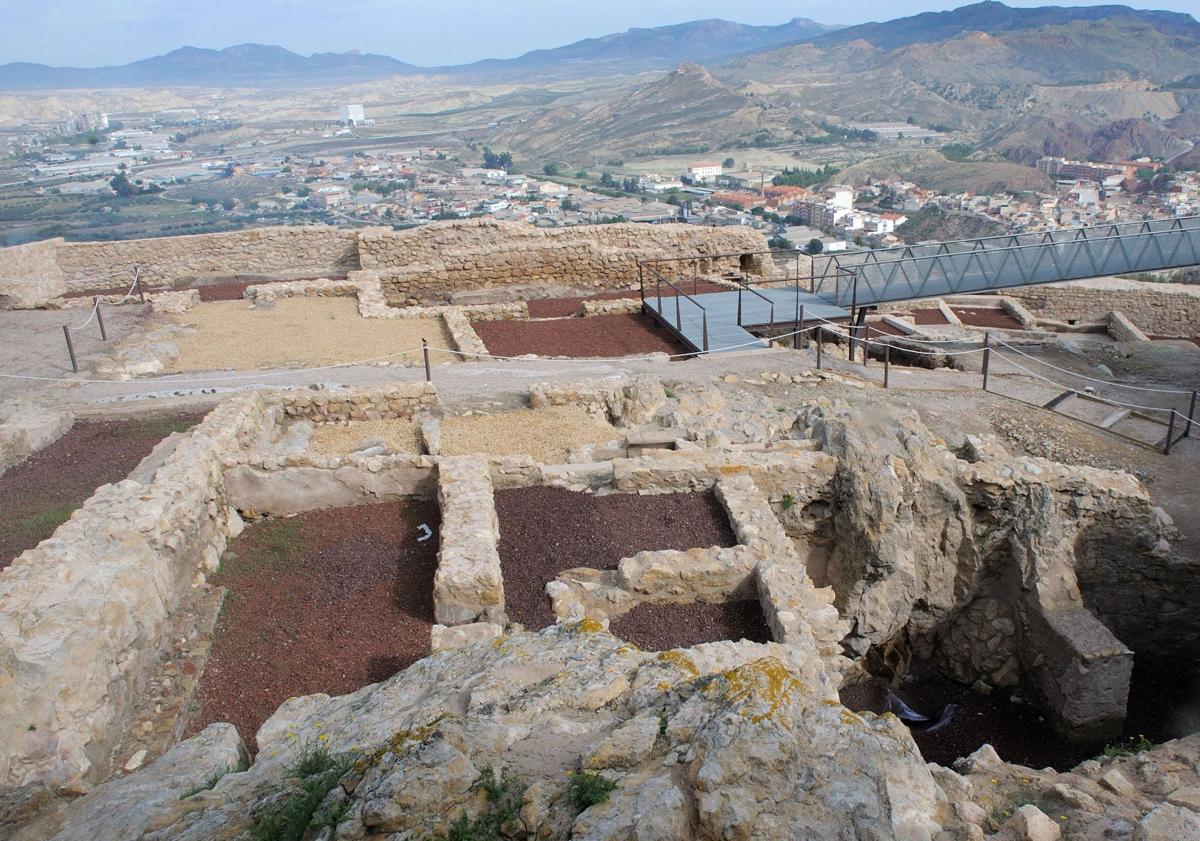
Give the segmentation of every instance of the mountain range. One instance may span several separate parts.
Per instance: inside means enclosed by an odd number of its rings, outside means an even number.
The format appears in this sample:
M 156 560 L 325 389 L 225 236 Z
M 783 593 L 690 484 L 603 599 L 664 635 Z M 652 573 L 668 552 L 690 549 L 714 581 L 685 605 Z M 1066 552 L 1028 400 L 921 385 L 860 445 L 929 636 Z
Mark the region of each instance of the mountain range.
M 795 42 L 832 31 L 837 28 L 799 17 L 778 26 L 756 26 L 712 19 L 654 28 L 635 28 L 622 33 L 587 39 L 557 48 L 536 50 L 512 59 L 490 59 L 464 65 L 423 69 L 388 56 L 355 52 L 314 54 L 306 57 L 274 45 L 245 44 L 218 50 L 187 47 L 125 65 L 91 68 L 55 67 L 33 63 L 0 64 L 0 90 L 126 87 L 243 85 L 270 86 L 318 81 L 334 82 L 361 81 L 411 74 L 536 76 L 548 72 L 594 74 L 637 72 L 657 68 L 670 68 L 684 61 L 717 62 L 739 55 Z

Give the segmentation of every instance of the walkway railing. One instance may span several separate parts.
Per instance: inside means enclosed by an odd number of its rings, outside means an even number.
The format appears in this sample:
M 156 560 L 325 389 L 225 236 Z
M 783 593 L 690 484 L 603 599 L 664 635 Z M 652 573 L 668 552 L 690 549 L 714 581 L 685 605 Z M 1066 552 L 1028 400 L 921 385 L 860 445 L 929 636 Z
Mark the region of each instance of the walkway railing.
M 702 336 L 701 349 L 705 353 L 709 352 L 708 323 L 706 308 L 693 297 L 684 291 L 654 267 L 644 266 L 652 273 L 655 284 L 655 295 L 657 299 L 657 316 L 670 326 L 670 319 L 664 314 L 662 287 L 664 283 L 675 292 L 675 311 L 676 319 L 673 327 L 681 337 L 686 338 L 684 331 L 683 324 L 680 299 L 685 298 L 699 310 L 701 315 Z M 646 298 L 645 279 L 641 265 L 639 271 L 639 283 L 641 299 L 644 305 Z

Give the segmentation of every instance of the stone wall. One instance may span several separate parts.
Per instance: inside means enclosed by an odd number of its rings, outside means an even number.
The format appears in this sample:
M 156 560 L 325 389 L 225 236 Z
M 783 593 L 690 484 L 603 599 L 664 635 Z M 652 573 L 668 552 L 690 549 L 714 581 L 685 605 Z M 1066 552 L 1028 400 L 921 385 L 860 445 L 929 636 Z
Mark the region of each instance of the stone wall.
M 32 307 L 66 292 L 67 288 L 62 271 L 57 260 L 57 252 L 64 241 L 60 239 L 53 239 L 0 249 L 0 309 Z
M 442 516 L 442 523 L 433 597 L 436 621 L 443 625 L 467 624 L 482 620 L 498 623 L 505 622 L 505 602 L 500 558 L 498 553 L 499 527 L 494 504 L 494 492 L 487 461 L 477 457 L 441 457 L 438 467 L 438 495 Z
M 484 219 L 461 222 L 437 223 L 408 231 L 370 230 L 360 234 L 360 258 L 364 269 L 378 270 L 392 304 L 446 298 L 449 291 L 537 283 L 565 285 L 577 289 L 631 288 L 638 284 L 638 260 L 695 255 L 757 252 L 766 248 L 762 235 L 743 227 L 707 228 L 693 226 L 624 224 L 548 229 Z M 701 272 L 737 271 L 740 263 L 736 257 L 701 262 Z
M 437 389 L 430 383 L 406 383 L 383 389 L 377 387 L 334 391 L 283 391 L 275 398 L 288 418 L 318 422 L 409 418 L 420 411 L 430 409 L 438 405 Z
M 5 700 L 0 705 L 0 787 L 42 783 L 67 792 L 80 790 L 108 773 L 113 746 L 123 733 L 146 674 L 170 639 L 171 618 L 190 589 L 217 568 L 227 538 L 239 530 L 242 522 L 229 504 L 222 479 L 224 458 L 256 442 L 273 424 L 273 410 L 251 393 L 228 400 L 179 441 L 151 475 L 139 469 L 132 478 L 99 488 L 50 539 L 21 554 L 0 575 L 0 682 Z
M 74 422 L 74 417 L 71 413 L 52 411 L 27 404 L 11 405 L 0 419 L 0 475 L 32 454 L 51 444 L 70 429 Z
M 1188 337 L 1200 334 L 1200 287 L 1178 284 L 1152 283 L 1114 278 L 1092 280 L 1010 289 L 1005 294 L 1021 301 L 1039 317 L 1070 322 L 1107 322 L 1109 313 L 1115 310 L 1122 312 L 1144 332 L 1155 335 Z
M 111 288 L 117 284 L 110 275 L 140 266 L 142 283 L 151 286 L 170 285 L 180 279 L 208 275 L 235 275 L 344 274 L 359 267 L 356 231 L 339 228 L 338 227 L 273 227 L 223 233 L 108 242 L 60 243 L 57 249 L 57 260 L 70 291 Z

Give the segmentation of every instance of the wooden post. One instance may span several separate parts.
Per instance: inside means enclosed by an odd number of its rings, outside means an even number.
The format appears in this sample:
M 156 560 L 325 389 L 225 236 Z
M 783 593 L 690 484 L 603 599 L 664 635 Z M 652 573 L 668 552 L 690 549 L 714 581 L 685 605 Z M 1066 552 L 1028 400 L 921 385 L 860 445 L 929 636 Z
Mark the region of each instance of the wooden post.
M 805 313 L 805 309 L 804 305 L 800 305 L 798 310 L 796 332 L 793 338 L 793 347 L 798 350 L 800 347 L 800 342 L 803 334 Z
M 1173 442 L 1176 412 L 1173 409 L 1169 411 L 1169 418 L 1168 429 L 1164 445 L 1164 455 L 1169 455 L 1172 447 Z
M 890 350 L 891 344 L 888 342 L 884 342 L 884 369 L 883 386 L 885 389 L 889 388 L 890 368 Z
M 63 325 L 63 330 L 72 367 L 75 374 L 79 371 L 76 357 L 68 325 Z
M 139 296 L 141 304 L 145 304 L 145 297 L 140 276 L 140 266 L 135 266 L 134 272 L 135 274 L 135 283 Z
M 106 329 L 103 320 L 99 299 L 98 297 L 94 297 L 94 306 L 97 319 L 102 340 L 107 341 Z
M 990 342 L 990 332 L 986 332 L 984 340 L 984 348 L 982 368 L 983 390 L 987 391 L 988 387 L 991 349 Z
M 815 332 L 817 345 L 816 356 L 816 369 L 821 370 L 822 358 L 823 334 L 821 326 L 818 326 Z
M 1188 414 L 1187 417 L 1189 422 L 1185 428 L 1183 437 L 1190 437 L 1190 431 L 1194 422 L 1197 399 L 1197 392 L 1193 391 L 1191 396 Z
M 425 371 L 426 379 L 427 382 L 432 382 L 430 357 L 428 343 L 426 339 L 422 337 L 422 347 Z
M 706 311 L 702 311 L 702 338 L 703 342 L 702 346 L 705 353 L 709 353 L 709 341 L 708 332 L 707 315 Z
M 860 342 L 862 349 L 862 360 L 864 368 L 868 366 L 869 348 L 869 329 L 865 323 L 858 328 L 863 332 L 860 336 Z

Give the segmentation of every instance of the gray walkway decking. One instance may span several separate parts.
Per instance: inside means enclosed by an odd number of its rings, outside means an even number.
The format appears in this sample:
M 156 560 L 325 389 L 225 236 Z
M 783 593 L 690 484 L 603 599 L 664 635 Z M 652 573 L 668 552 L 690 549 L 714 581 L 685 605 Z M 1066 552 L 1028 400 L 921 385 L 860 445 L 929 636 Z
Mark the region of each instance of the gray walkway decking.
M 769 346 L 766 341 L 756 337 L 738 323 L 738 291 L 733 290 L 725 292 L 703 293 L 691 296 L 665 297 L 660 300 L 649 293 L 644 300 L 646 310 L 672 331 L 692 351 L 704 351 L 704 320 L 707 315 L 708 351 L 713 353 Z M 742 293 L 742 325 L 766 329 L 772 322 L 771 304 L 774 305 L 773 322 L 776 327 L 796 329 L 799 307 L 803 306 L 805 323 L 813 323 L 819 318 L 834 320 L 849 318 L 849 313 L 808 292 L 791 287 L 767 288 Z

